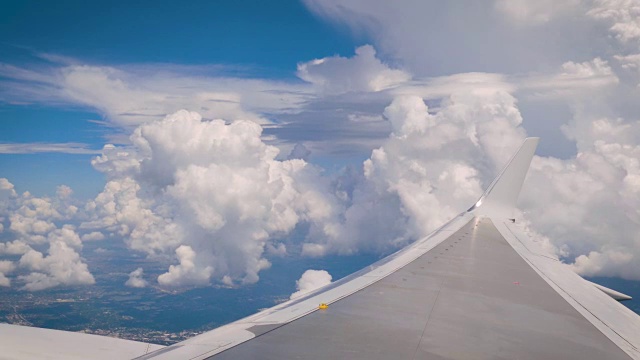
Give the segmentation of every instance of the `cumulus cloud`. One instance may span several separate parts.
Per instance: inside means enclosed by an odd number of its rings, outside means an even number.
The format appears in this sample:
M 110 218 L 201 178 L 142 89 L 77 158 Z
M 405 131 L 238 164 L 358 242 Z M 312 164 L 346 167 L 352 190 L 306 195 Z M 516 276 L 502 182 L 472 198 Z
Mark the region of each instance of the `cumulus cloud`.
M 31 291 L 42 290 L 61 285 L 88 285 L 96 283 L 93 277 L 89 271 L 87 264 L 82 261 L 79 254 L 70 247 L 65 241 L 59 240 L 51 242 L 46 256 L 42 253 L 35 250 L 30 250 L 21 257 L 18 266 L 33 271 L 27 275 L 21 275 L 17 278 L 24 282 L 23 289 Z
M 305 271 L 302 275 L 299 280 L 296 281 L 296 287 L 297 291 L 290 295 L 290 299 L 294 299 L 304 295 L 310 292 L 326 285 L 330 284 L 332 280 L 332 276 L 325 270 L 310 270 Z
M 14 185 L 5 178 L 0 178 L 0 214 L 4 215 L 8 213 L 9 209 L 11 208 L 15 201 L 18 196 L 14 188 Z
M 56 188 L 56 193 L 57 197 L 63 200 L 67 199 L 73 194 L 73 190 L 68 186 L 64 185 L 61 185 Z
M 640 54 L 632 54 L 630 55 L 615 55 L 614 58 L 621 63 L 621 66 L 626 69 L 638 70 L 640 67 Z
M 11 283 L 10 279 L 6 277 L 6 274 L 10 273 L 15 270 L 16 266 L 15 265 L 12 261 L 4 260 L 0 260 L 0 286 L 5 287 L 9 287 Z
M 564 255 L 570 259 L 575 258 L 574 269 L 584 275 L 618 276 L 630 279 L 640 279 L 640 273 L 636 265 L 640 252 L 637 233 L 640 228 L 640 213 L 637 209 L 640 202 L 640 170 L 638 141 L 640 134 L 637 124 L 626 123 L 621 120 L 593 119 L 587 131 L 576 135 L 588 141 L 579 141 L 579 152 L 576 158 L 562 161 L 554 158 L 535 158 L 532 167 L 532 171 L 523 195 L 523 208 L 537 229 L 549 237 L 556 246 L 564 250 Z
M 380 148 L 375 149 L 363 165 L 363 175 L 351 188 L 343 191 L 347 204 L 342 223 L 333 229 L 332 235 L 321 238 L 319 242 L 310 243 L 303 245 L 303 253 L 310 256 L 320 256 L 330 252 L 348 254 L 364 250 L 373 251 L 388 251 L 425 235 L 474 202 L 499 168 L 506 162 L 511 151 L 517 148 L 526 135 L 520 126 L 522 119 L 515 105 L 515 98 L 504 92 L 488 92 L 478 86 L 475 91 L 455 93 L 448 98 L 438 112 L 432 115 L 422 98 L 414 96 L 402 96 L 395 99 L 384 111 L 385 117 L 392 123 L 393 131 Z
M 129 278 L 125 283 L 126 286 L 136 288 L 142 288 L 146 287 L 148 283 L 147 282 L 143 277 L 143 273 L 144 273 L 142 268 L 137 268 L 137 269 L 133 271 L 129 274 Z
M 45 197 L 41 198 L 31 196 L 28 192 L 17 198 L 7 206 L 14 208 L 8 214 L 10 224 L 9 229 L 17 235 L 24 241 L 35 244 L 44 243 L 48 235 L 58 230 L 55 221 L 67 220 L 74 216 L 79 208 L 64 201 L 59 201 Z
M 132 147 L 120 152 L 114 147 L 107 147 L 105 153 L 94 162 L 101 171 L 105 171 L 110 178 L 103 192 L 86 206 L 91 218 L 80 226 L 84 229 L 104 229 L 118 232 L 132 249 L 145 252 L 150 256 L 169 256 L 178 262 L 157 278 L 160 284 L 166 286 L 202 285 L 215 281 L 250 283 L 257 281 L 259 272 L 271 265 L 263 256 L 273 238 L 289 234 L 299 222 L 307 222 L 318 228 L 317 234 L 325 233 L 324 224 L 334 216 L 335 206 L 324 192 L 328 192 L 328 182 L 320 178 L 316 168 L 300 159 L 276 160 L 280 150 L 261 141 L 261 126 L 249 121 L 239 121 L 228 124 L 221 120 L 204 121 L 198 113 L 181 111 L 161 121 L 147 124 L 138 128 L 131 137 Z
M 7 287 L 9 287 L 11 283 L 11 281 L 9 278 L 8 279 L 4 273 L 0 273 L 0 286 Z
M 640 3 L 636 0 L 596 0 L 593 7 L 586 14 L 595 19 L 600 20 L 608 24 L 610 32 L 614 34 L 617 39 L 624 43 L 640 40 Z
M 104 234 L 100 232 L 96 231 L 85 234 L 83 234 L 81 238 L 83 242 L 84 241 L 97 241 L 104 240 L 105 238 Z
M 331 93 L 341 93 L 353 91 L 379 91 L 408 81 L 411 77 L 407 72 L 397 69 L 392 69 L 377 58 L 375 49 L 369 45 L 358 47 L 353 58 L 346 58 L 338 56 L 324 58 L 298 64 L 298 76 L 302 79 L 320 87 L 325 91 Z
M 565 62 L 555 75 L 539 77 L 537 81 L 512 85 L 503 76 L 487 74 L 459 74 L 448 78 L 432 79 L 417 87 L 415 83 L 396 87 L 386 95 L 394 98 L 382 112 L 392 132 L 363 164 L 362 173 L 346 174 L 334 181 L 333 195 L 327 181 L 310 165 L 293 155 L 286 161 L 276 160 L 279 150 L 262 142 L 260 127 L 250 122 L 204 121 L 197 113 L 179 112 L 164 120 L 140 126 L 131 137 L 131 147 L 106 146 L 102 155 L 94 160 L 94 166 L 107 174 L 109 180 L 103 192 L 86 206 L 86 210 L 94 215 L 80 227 L 116 232 L 125 237 L 130 248 L 155 256 L 168 256 L 176 262 L 156 280 L 163 286 L 201 286 L 216 281 L 229 285 L 256 282 L 260 271 L 271 265 L 265 256 L 277 256 L 287 251 L 284 244 L 275 242 L 275 238 L 285 236 L 300 222 L 309 222 L 312 226 L 302 247 L 302 255 L 323 256 L 329 253 L 350 254 L 362 251 L 387 252 L 425 234 L 474 202 L 526 135 L 514 92 L 518 89 L 570 89 L 564 97 L 579 104 L 604 87 L 617 85 L 618 78 L 606 60 L 596 58 L 585 62 Z M 606 252 L 599 241 L 578 243 L 565 235 L 565 231 L 574 231 L 581 225 L 565 217 L 548 215 L 564 209 L 576 210 L 576 219 L 587 220 L 578 209 L 586 204 L 577 194 L 595 194 L 606 185 L 592 179 L 598 163 L 618 162 L 613 171 L 596 170 L 609 181 L 624 172 L 633 175 L 633 131 L 626 122 L 619 123 L 604 119 L 586 121 L 576 113 L 576 119 L 565 127 L 565 132 L 577 141 L 581 154 L 575 159 L 536 158 L 531 170 L 537 197 L 523 195 L 525 209 L 536 237 L 546 239 L 549 248 L 559 249 L 570 258 L 593 251 Z M 607 185 L 626 189 L 626 202 L 632 201 L 634 177 Z M 421 96 L 414 96 L 412 92 L 439 100 L 435 109 L 430 109 Z M 575 238 L 598 236 L 592 229 L 575 231 Z M 635 251 L 629 237 L 622 235 L 621 247 Z M 610 145 L 626 138 L 626 144 L 617 151 Z M 586 144 L 597 144 L 597 140 L 607 140 L 600 147 L 590 148 Z M 586 268 L 584 259 L 580 258 L 576 269 Z M 607 207 L 604 197 L 597 210 Z M 610 158 L 601 160 L 606 148 Z M 365 92 L 375 92 L 373 88 L 360 88 Z M 557 184 L 549 190 L 548 183 Z
M 17 278 L 23 285 L 23 289 L 31 291 L 41 290 L 61 285 L 79 285 L 94 284 L 94 279 L 80 255 L 82 240 L 76 231 L 76 226 L 64 222 L 75 217 L 78 209 L 73 203 L 71 188 L 63 185 L 57 188 L 56 198 L 35 197 L 27 192 L 21 195 L 17 194 L 8 179 L 0 179 L 0 214 L 5 215 L 9 223 L 8 241 L 0 243 L 0 255 L 21 256 L 16 266 L 21 270 Z M 2 271 L 3 276 L 1 280 L 5 287 L 10 285 L 10 280 L 5 276 L 9 271 Z M 35 249 L 47 249 L 45 253 Z M 6 261 L 0 262 L 8 266 Z M 10 269 L 14 268 L 13 262 Z
M 32 248 L 22 241 L 18 240 L 13 240 L 15 241 L 11 241 L 4 243 L 0 243 L 0 254 L 15 255 L 21 255 L 25 253 Z
M 171 265 L 166 273 L 162 274 L 158 277 L 158 283 L 162 285 L 172 286 L 181 285 L 198 285 L 207 284 L 210 280 L 213 270 L 213 266 L 198 267 L 197 269 L 195 262 L 196 254 L 190 246 L 180 245 L 175 252 L 179 265 Z
M 637 149 L 640 138 L 637 127 L 639 74 L 637 70 L 639 2 L 634 0 L 567 1 L 557 2 L 492 1 L 493 8 L 482 2 L 458 8 L 433 1 L 404 1 L 391 5 L 382 2 L 348 1 L 307 1 L 307 6 L 319 15 L 345 24 L 372 37 L 379 52 L 397 59 L 412 73 L 420 75 L 436 73 L 487 70 L 501 72 L 517 89 L 503 91 L 521 101 L 512 107 L 513 114 L 522 111 L 530 134 L 543 136 L 540 152 L 550 154 L 559 153 L 558 148 L 564 147 L 562 157 L 535 157 L 529 179 L 522 195 L 522 206 L 531 222 L 531 229 L 558 251 L 579 272 L 588 275 L 601 274 L 636 279 L 640 277 L 635 265 L 640 254 L 637 236 L 639 232 L 637 185 Z M 392 106 L 384 112 L 392 123 L 394 133 L 421 131 L 434 119 L 421 110 L 421 117 L 405 113 L 418 121 L 394 124 Z M 370 158 L 371 170 L 383 169 L 385 157 L 393 159 L 385 142 Z M 491 167 L 481 164 L 473 166 L 477 175 L 468 177 L 467 184 L 479 181 L 484 185 Z M 433 87 L 407 86 L 395 91 L 404 95 L 418 95 L 424 98 Z M 517 123 L 508 121 L 494 128 L 506 131 L 505 135 L 520 140 L 524 130 L 509 134 Z M 320 244 L 307 247 L 309 253 L 322 254 L 327 250 Z M 477 152 L 498 163 L 496 154 L 480 147 Z M 429 12 L 448 15 L 425 22 L 422 14 Z M 411 208 L 398 197 L 398 208 Z M 473 155 L 464 155 L 459 159 L 468 164 Z M 373 191 L 355 191 L 351 201 L 361 194 Z M 437 112 L 447 113 L 447 102 Z M 482 44 L 482 48 L 471 45 L 460 48 L 462 44 Z M 443 148 L 451 146 L 445 136 Z M 373 196 L 371 203 L 377 204 L 379 197 Z M 387 220 L 392 212 L 382 212 Z M 424 46 L 413 46 L 419 40 Z M 445 35 L 429 36 L 431 32 Z M 451 201 L 443 198 L 441 205 Z

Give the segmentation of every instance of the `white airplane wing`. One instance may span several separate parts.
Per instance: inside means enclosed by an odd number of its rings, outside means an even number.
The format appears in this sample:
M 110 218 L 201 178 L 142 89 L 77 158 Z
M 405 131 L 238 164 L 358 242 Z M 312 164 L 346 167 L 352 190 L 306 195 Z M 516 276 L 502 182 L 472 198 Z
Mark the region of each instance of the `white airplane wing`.
M 187 340 L 140 356 L 135 359 L 279 359 L 612 359 L 640 359 L 640 317 L 614 299 L 623 300 L 629 296 L 584 280 L 556 258 L 546 253 L 526 235 L 511 215 L 538 142 L 538 138 L 529 138 L 475 205 L 426 237 L 358 272 L 304 296 Z
M 102 336 L 72 332 L 5 324 L 0 324 L 0 359 L 7 360 L 38 359 L 42 360 L 57 359 L 85 360 L 92 359 L 106 360 L 129 359 L 148 354 L 165 346 Z

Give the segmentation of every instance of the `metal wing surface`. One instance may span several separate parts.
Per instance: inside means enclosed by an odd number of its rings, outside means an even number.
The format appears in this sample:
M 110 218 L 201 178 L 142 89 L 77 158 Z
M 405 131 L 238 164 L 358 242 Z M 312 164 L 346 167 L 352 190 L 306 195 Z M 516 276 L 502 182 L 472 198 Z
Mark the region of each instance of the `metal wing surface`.
M 0 359 L 6 360 L 31 359 L 45 360 L 52 359 L 62 359 L 85 360 L 89 359 L 104 360 L 130 359 L 165 347 L 164 346 L 109 337 L 73 332 L 5 324 L 0 324 Z
M 515 203 L 538 142 L 537 138 L 529 137 L 477 203 L 433 233 L 390 256 L 350 276 L 307 295 L 174 345 L 137 358 L 144 359 L 488 359 L 640 359 L 640 317 L 612 298 L 624 299 L 626 295 L 592 284 L 574 273 L 556 258 L 546 253 L 524 233 L 518 222 L 511 218 Z

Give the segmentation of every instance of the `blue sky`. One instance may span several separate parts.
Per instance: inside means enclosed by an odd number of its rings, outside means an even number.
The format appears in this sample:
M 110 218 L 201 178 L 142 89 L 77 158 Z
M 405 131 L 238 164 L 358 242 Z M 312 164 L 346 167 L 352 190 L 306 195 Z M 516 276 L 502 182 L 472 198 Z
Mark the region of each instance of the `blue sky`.
M 64 1 L 55 6 L 45 6 L 39 1 L 3 1 L 0 30 L 2 34 L 0 39 L 4 45 L 22 47 L 35 51 L 63 55 L 81 59 L 86 62 L 108 64 L 117 63 L 164 62 L 184 64 L 234 64 L 260 68 L 262 75 L 290 75 L 298 61 L 339 53 L 350 53 L 355 45 L 351 39 L 311 14 L 299 1 L 264 2 L 260 1 L 192 1 L 177 7 L 170 1 L 114 1 L 104 4 L 82 1 Z M 25 58 L 17 48 L 13 51 L 7 50 L 7 60 Z
M 52 6 L 36 1 L 2 1 L 0 16 L 0 63 L 22 66 L 45 67 L 51 65 L 45 55 L 67 57 L 81 63 L 105 66 L 127 64 L 220 65 L 221 73 L 239 77 L 275 78 L 296 81 L 295 70 L 298 62 L 335 54 L 350 54 L 361 39 L 356 37 L 345 27 L 331 26 L 309 12 L 299 1 L 244 1 L 192 1 L 175 8 L 173 1 L 114 1 L 107 3 L 80 1 L 64 1 Z M 0 103 L 0 143 L 83 143 L 87 148 L 99 151 L 106 142 L 104 135 L 114 130 L 92 121 L 104 120 L 105 114 L 77 104 L 36 104 L 25 98 L 23 103 Z M 0 154 L 0 176 L 11 180 L 19 192 L 27 191 L 40 196 L 53 193 L 58 185 L 65 184 L 72 187 L 77 197 L 88 198 L 97 195 L 104 183 L 104 177 L 90 166 L 90 160 L 95 154 L 38 153 L 32 154 Z

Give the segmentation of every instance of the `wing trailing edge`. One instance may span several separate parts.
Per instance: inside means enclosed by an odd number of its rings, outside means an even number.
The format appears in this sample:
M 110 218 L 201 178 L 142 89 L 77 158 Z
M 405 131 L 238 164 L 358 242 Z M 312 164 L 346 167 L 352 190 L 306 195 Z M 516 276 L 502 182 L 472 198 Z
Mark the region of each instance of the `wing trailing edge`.
M 517 152 L 512 157 L 497 177 L 493 181 L 484 193 L 469 211 L 473 211 L 475 214 L 499 218 L 511 218 L 515 209 L 517 200 L 539 141 L 537 137 L 525 138 L 525 140 Z

